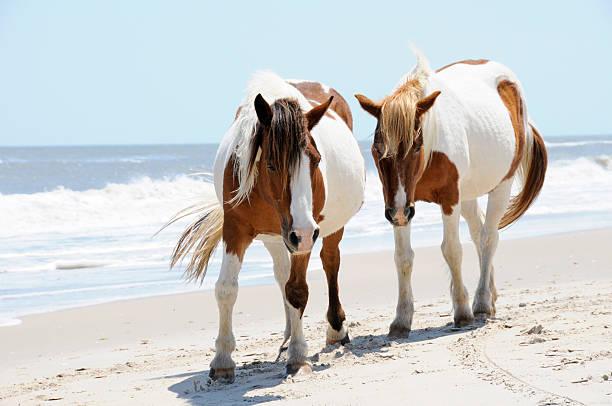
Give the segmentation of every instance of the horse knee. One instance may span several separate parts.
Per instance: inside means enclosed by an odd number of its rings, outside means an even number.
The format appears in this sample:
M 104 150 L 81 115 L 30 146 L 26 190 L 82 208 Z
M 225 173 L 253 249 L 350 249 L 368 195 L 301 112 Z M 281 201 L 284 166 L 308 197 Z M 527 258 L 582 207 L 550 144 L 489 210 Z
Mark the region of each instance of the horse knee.
M 215 286 L 215 294 L 217 301 L 217 303 L 222 304 L 234 304 L 237 298 L 238 286 L 236 283 L 231 283 L 217 282 Z
M 451 241 L 443 240 L 441 247 L 442 253 L 446 261 L 450 264 L 454 264 L 457 260 L 461 258 L 462 252 L 461 244 L 457 241 Z
M 396 248 L 394 257 L 396 265 L 399 269 L 411 268 L 413 263 L 414 257 L 414 252 L 410 247 L 410 249 L 398 250 Z
M 496 247 L 499 240 L 499 233 L 497 229 L 490 230 L 485 227 L 483 227 L 481 231 L 479 236 L 481 251 L 493 249 Z
M 342 308 L 343 307 L 335 308 L 330 307 L 327 312 L 327 319 L 332 328 L 336 330 L 336 331 L 340 331 L 342 327 L 345 320 L 345 314 Z
M 288 281 L 285 286 L 285 292 L 287 300 L 293 307 L 300 310 L 300 316 L 302 315 L 306 306 L 308 299 L 308 285 L 305 283 L 296 282 Z
M 274 266 L 274 273 L 275 279 L 277 282 L 281 287 L 285 285 L 289 277 L 289 273 L 287 268 Z

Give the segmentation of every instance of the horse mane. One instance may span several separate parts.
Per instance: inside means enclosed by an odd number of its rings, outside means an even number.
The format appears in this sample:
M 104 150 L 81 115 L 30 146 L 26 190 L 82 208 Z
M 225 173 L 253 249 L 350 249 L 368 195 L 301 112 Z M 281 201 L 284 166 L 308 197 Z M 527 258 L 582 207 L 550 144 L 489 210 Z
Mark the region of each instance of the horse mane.
M 300 162 L 302 150 L 306 147 L 307 142 L 306 135 L 306 129 L 307 125 L 306 120 L 297 101 L 293 99 L 284 98 L 276 100 L 271 106 L 273 115 L 269 133 L 266 154 L 270 164 L 281 174 L 290 174 Z M 256 154 L 255 150 L 258 146 L 257 138 L 254 138 L 252 144 L 252 157 Z M 282 185 L 283 191 L 286 190 L 288 177 L 284 176 Z M 255 161 L 254 159 L 250 161 L 251 171 Z
M 399 81 L 391 95 L 386 97 L 382 102 L 381 113 L 379 122 L 381 132 L 384 138 L 386 149 L 384 155 L 395 155 L 402 145 L 406 154 L 411 148 L 416 135 L 417 125 L 415 118 L 417 102 L 424 96 L 425 90 L 430 74 L 433 73 L 428 61 L 419 49 L 410 43 L 411 48 L 417 57 L 417 63 L 413 69 Z M 425 164 L 427 164 L 437 140 L 437 131 L 430 125 L 423 124 L 423 146 L 425 154 Z M 432 120 L 427 120 L 428 113 L 423 120 L 429 124 L 434 124 Z
M 261 142 L 263 131 L 257 117 L 254 106 L 254 101 L 257 94 L 261 94 L 270 105 L 273 115 L 267 153 L 273 165 L 280 171 L 287 171 L 293 169 L 299 162 L 301 151 L 305 142 L 305 125 L 302 111 L 310 110 L 310 105 L 304 96 L 293 86 L 276 74 L 268 71 L 262 71 L 254 74 L 248 84 L 245 96 L 240 106 L 238 114 L 230 129 L 233 133 L 233 139 L 231 147 L 233 158 L 233 169 L 238 181 L 238 187 L 229 203 L 238 204 L 247 199 L 255 183 L 257 176 L 257 168 L 255 164 L 261 155 Z M 286 136 L 291 133 L 303 134 L 304 138 Z

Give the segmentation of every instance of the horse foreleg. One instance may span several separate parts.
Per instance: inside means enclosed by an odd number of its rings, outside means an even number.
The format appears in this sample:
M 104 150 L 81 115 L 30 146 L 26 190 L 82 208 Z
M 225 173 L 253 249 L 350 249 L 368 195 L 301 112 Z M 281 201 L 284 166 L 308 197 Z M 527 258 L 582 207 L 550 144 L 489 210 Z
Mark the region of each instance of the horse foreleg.
M 451 272 L 451 284 L 450 288 L 454 312 L 454 322 L 456 326 L 461 326 L 469 324 L 474 320 L 469 304 L 469 296 L 462 279 L 462 248 L 459 237 L 460 207 L 455 207 L 451 215 L 442 214 L 444 233 L 443 241 L 441 247 L 442 252 Z
M 327 314 L 327 319 L 329 323 L 327 334 L 326 344 L 333 344 L 339 342 L 344 345 L 350 341 L 346 327 L 344 324 L 345 319 L 345 315 L 339 299 L 338 277 L 338 273 L 340 265 L 340 258 L 339 243 L 342 239 L 344 228 L 341 229 L 323 239 L 323 247 L 320 253 L 321 260 L 327 277 L 329 302 Z
M 411 276 L 414 256 L 414 252 L 411 247 L 410 234 L 410 224 L 400 227 L 394 226 L 395 253 L 394 256 L 396 266 L 398 281 L 398 303 L 396 309 L 396 316 L 394 320 L 390 325 L 389 336 L 396 337 L 407 337 L 411 331 L 411 327 L 414 310 L 414 304 L 411 283 Z
M 238 291 L 238 276 L 241 266 L 242 256 L 244 251 L 236 253 L 233 248 L 224 244 L 224 253 L 220 273 L 215 286 L 215 291 L 217 303 L 219 311 L 219 332 L 215 343 L 216 349 L 216 353 L 210 365 L 210 378 L 217 379 L 228 382 L 234 382 L 234 377 L 235 363 L 232 359 L 231 354 L 235 348 L 235 340 L 232 329 L 232 314 Z
M 495 313 L 494 300 L 495 295 L 494 290 L 492 260 L 498 244 L 499 238 L 498 228 L 500 220 L 505 212 L 509 199 L 512 183 L 512 179 L 508 179 L 501 183 L 489 193 L 485 221 L 480 234 L 481 268 L 479 283 L 475 293 L 473 309 L 475 315 L 480 315 L 485 317 L 494 316 Z
M 263 243 L 272 257 L 274 265 L 273 266 L 275 278 L 280 288 L 282 296 L 285 313 L 285 322 L 284 339 L 279 351 L 279 358 L 284 346 L 291 336 L 291 324 L 288 305 L 286 300 L 285 287 L 289 277 L 291 263 L 288 251 L 283 243 Z
M 291 265 L 289 278 L 285 286 L 285 292 L 288 304 L 288 309 L 291 326 L 291 338 L 288 348 L 287 373 L 294 374 L 300 371 L 305 372 L 311 372 L 311 367 L 306 361 L 308 348 L 304 336 L 302 324 L 302 318 L 308 299 L 308 287 L 306 281 L 306 272 L 310 256 L 310 254 L 303 255 L 291 255 Z

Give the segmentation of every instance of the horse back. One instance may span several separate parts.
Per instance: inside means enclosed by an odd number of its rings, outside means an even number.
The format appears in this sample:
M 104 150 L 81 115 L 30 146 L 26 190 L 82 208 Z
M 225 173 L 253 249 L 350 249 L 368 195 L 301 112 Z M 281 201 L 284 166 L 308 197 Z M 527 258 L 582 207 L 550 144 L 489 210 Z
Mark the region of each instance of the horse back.
M 500 182 L 513 176 L 522 157 L 526 136 L 523 130 L 527 119 L 520 81 L 510 69 L 495 61 L 480 60 L 455 63 L 439 70 L 435 75 L 443 93 L 447 91 L 447 98 L 439 101 L 439 120 L 445 121 L 440 140 L 441 148 L 457 166 L 461 179 L 463 198 L 473 198 L 488 192 Z M 513 93 L 506 90 L 508 86 L 512 88 Z M 520 112 L 512 108 L 520 106 Z M 457 138 L 465 137 L 462 141 Z
M 334 97 L 330 107 L 345 123 L 352 132 L 353 128 L 353 120 L 351 111 L 349 106 L 345 99 L 334 89 L 318 82 L 308 81 L 288 80 L 289 83 L 300 91 L 309 102 L 314 106 L 327 101 L 331 95 Z

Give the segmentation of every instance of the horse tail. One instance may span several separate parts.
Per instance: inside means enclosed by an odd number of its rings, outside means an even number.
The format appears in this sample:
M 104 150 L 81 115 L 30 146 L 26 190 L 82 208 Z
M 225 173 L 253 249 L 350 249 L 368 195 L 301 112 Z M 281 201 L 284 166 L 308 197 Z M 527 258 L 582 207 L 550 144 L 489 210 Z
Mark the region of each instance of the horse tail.
M 201 284 L 206 274 L 210 259 L 223 235 L 223 231 L 224 213 L 221 204 L 216 200 L 210 201 L 190 206 L 177 213 L 162 229 L 179 220 L 185 217 L 193 215 L 197 215 L 196 220 L 186 227 L 179 239 L 175 247 L 171 256 L 170 268 L 172 268 L 191 253 L 191 258 L 184 272 L 184 277 L 190 281 L 199 281 Z
M 519 170 L 519 175 L 522 179 L 522 188 L 518 195 L 514 196 L 511 200 L 508 208 L 500 221 L 498 229 L 505 228 L 520 218 L 536 199 L 543 185 L 547 168 L 547 153 L 543 139 L 533 124 L 529 121 L 529 129 L 532 135 L 531 139 L 532 143 L 531 147 L 531 151 L 526 151 L 521 162 Z

